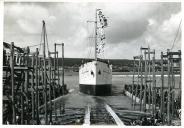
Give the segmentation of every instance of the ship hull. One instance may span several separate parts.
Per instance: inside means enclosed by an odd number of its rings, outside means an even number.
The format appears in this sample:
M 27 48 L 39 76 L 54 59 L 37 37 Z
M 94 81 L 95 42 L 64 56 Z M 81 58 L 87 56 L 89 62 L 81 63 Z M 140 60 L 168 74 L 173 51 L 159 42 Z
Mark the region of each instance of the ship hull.
M 82 65 L 79 70 L 79 86 L 80 92 L 91 95 L 103 96 L 107 95 L 111 95 L 112 79 L 112 69 L 111 65 L 108 64 L 103 62 L 97 61 L 91 61 L 93 62 L 89 62 Z
M 107 96 L 111 95 L 111 87 L 112 85 L 111 84 L 99 85 L 86 85 L 80 84 L 79 86 L 80 92 L 90 95 L 101 96 Z

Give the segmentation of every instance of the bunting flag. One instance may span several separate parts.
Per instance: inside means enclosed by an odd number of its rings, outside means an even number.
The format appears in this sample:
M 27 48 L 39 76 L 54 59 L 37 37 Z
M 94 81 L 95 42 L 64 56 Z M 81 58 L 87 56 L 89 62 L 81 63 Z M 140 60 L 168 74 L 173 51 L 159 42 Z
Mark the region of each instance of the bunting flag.
M 98 11 L 97 15 L 98 13 L 98 23 L 97 21 L 98 25 L 98 29 L 97 34 L 98 36 L 97 41 L 97 45 L 96 52 L 98 57 L 100 58 L 100 54 L 102 56 L 104 52 L 105 42 L 106 37 L 105 36 L 104 28 L 108 26 L 107 22 L 107 18 L 102 14 L 102 11 Z
M 99 20 L 102 28 L 107 27 L 108 23 L 107 25 L 107 20 L 105 16 L 103 15 L 101 11 L 99 11 L 98 16 L 99 16 Z

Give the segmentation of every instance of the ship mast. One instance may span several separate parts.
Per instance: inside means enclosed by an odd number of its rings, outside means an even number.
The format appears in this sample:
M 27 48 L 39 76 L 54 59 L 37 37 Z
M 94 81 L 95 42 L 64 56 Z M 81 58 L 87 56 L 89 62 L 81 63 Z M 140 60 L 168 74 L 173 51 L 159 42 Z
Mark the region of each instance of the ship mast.
M 97 11 L 100 9 L 96 9 L 95 14 L 95 59 L 97 62 Z

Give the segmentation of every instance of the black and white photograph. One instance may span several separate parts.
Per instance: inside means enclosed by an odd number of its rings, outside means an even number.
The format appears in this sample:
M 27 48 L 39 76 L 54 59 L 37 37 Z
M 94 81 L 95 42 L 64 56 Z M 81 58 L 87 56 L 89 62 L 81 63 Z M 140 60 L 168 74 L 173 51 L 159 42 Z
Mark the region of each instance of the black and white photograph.
M 2 37 L 1 62 L 2 66 L 1 103 L 2 113 L 1 118 L 3 126 L 13 125 L 43 125 L 72 126 L 86 127 L 93 126 L 110 126 L 114 127 L 137 126 L 182 126 L 182 75 L 182 3 L 181 1 L 133 1 L 82 1 L 78 0 L 64 1 L 22 1 L 6 0 L 1 2 L 2 18 L 0 18 L 2 25 Z

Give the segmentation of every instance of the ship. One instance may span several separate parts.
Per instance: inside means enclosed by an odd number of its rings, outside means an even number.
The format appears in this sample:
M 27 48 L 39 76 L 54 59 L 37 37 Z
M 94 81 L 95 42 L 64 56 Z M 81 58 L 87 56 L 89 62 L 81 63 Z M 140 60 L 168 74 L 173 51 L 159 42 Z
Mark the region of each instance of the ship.
M 104 49 L 105 43 L 105 34 L 104 30 L 107 26 L 107 18 L 102 14 L 102 10 L 100 9 L 96 9 L 95 14 L 95 21 L 93 21 L 95 24 L 95 35 L 94 40 L 95 38 L 94 45 L 95 46 L 94 49 L 95 53 L 94 58 L 92 61 L 84 63 L 79 67 L 79 88 L 80 92 L 91 95 L 98 96 L 104 96 L 111 95 L 112 81 L 112 67 L 107 60 L 99 58 L 98 54 L 99 55 Z

